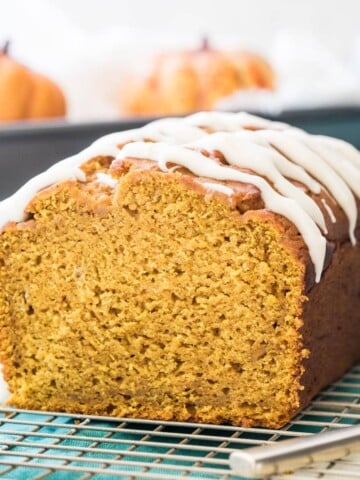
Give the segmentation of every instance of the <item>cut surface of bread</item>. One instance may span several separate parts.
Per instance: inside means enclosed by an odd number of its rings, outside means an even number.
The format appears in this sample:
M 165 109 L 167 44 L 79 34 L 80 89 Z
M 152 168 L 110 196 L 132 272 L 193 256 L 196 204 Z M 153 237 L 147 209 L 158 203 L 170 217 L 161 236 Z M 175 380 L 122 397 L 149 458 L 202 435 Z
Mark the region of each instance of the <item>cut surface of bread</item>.
M 213 422 L 256 423 L 279 425 L 298 408 L 302 352 L 300 347 L 301 307 L 304 268 L 296 255 L 281 240 L 283 225 L 272 222 L 271 214 L 252 213 L 241 215 L 228 209 L 223 203 L 213 200 L 207 203 L 202 196 L 160 173 L 126 175 L 120 184 L 115 203 L 92 210 L 86 190 L 81 193 L 73 183 L 43 194 L 34 204 L 35 221 L 4 233 L 1 250 L 1 315 L 9 318 L 8 327 L 2 327 L 2 342 L 12 355 L 5 368 L 11 376 L 10 387 L 15 393 L 10 401 L 21 407 L 78 412 Z
M 360 288 L 359 201 L 356 195 L 359 153 L 349 145 L 327 138 L 310 136 L 279 124 L 241 114 L 203 114 L 151 124 L 147 127 L 106 137 L 79 154 L 63 161 L 31 180 L 16 194 L 0 204 L 0 356 L 11 394 L 9 404 L 22 408 L 90 414 L 277 428 L 289 421 L 320 389 L 341 375 L 360 358 Z M 315 157 L 322 168 L 310 163 Z M 344 172 L 334 163 L 336 156 Z

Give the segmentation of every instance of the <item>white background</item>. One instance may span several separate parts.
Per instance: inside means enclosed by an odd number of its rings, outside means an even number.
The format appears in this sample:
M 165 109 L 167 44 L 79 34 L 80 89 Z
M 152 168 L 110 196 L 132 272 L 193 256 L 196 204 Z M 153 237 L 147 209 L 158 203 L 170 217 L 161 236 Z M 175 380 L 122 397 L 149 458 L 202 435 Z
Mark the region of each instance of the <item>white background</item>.
M 56 6 L 74 25 L 90 32 L 98 32 L 110 27 L 169 31 L 173 35 L 181 34 L 200 35 L 206 33 L 216 36 L 225 36 L 236 37 L 241 44 L 253 45 L 261 48 L 271 42 L 276 32 L 285 28 L 296 29 L 316 35 L 322 43 L 341 54 L 346 54 L 359 34 L 360 6 L 359 0 L 47 0 L 42 3 L 48 7 L 43 9 L 43 21 L 46 22 L 46 14 L 51 5 Z M 23 24 L 22 17 L 31 28 L 31 10 L 37 16 L 42 14 L 34 6 L 41 2 L 30 0 L 2 0 L 1 17 L 8 22 L 6 9 L 16 13 L 11 20 Z
M 86 29 L 97 31 L 107 26 L 127 27 L 162 30 L 168 30 L 174 34 L 185 33 L 201 35 L 205 32 L 220 36 L 232 36 L 237 38 L 239 43 L 252 45 L 262 48 L 272 41 L 275 33 L 285 28 L 301 30 L 316 35 L 322 43 L 340 54 L 346 54 L 351 48 L 355 38 L 359 35 L 360 7 L 360 0 L 52 0 L 55 4 L 65 12 L 74 23 Z
M 68 99 L 69 117 L 75 119 L 111 118 L 118 115 L 118 93 L 122 78 L 129 70 L 146 66 L 145 53 L 175 48 L 197 48 L 203 35 L 207 35 L 215 47 L 232 46 L 255 49 L 266 55 L 278 71 L 282 93 L 279 106 L 297 106 L 305 97 L 309 104 L 330 101 L 338 103 L 360 102 L 360 0 L 0 0 L 0 40 L 12 39 L 12 54 L 34 68 L 53 77 L 62 87 Z

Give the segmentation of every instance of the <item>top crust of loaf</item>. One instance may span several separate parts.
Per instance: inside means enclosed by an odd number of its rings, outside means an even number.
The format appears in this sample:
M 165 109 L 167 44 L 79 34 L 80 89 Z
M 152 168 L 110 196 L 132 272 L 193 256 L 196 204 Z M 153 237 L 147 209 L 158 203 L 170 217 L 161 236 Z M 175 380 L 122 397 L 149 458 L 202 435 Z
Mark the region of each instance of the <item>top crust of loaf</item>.
M 360 218 L 358 214 L 360 209 L 359 188 L 357 181 L 360 176 L 360 153 L 344 142 L 326 137 L 312 136 L 286 125 L 243 114 L 221 114 L 216 112 L 195 114 L 184 119 L 170 119 L 154 122 L 140 129 L 110 135 L 99 140 L 86 150 L 51 167 L 48 171 L 33 179 L 14 195 L 0 204 L 0 227 L 5 225 L 7 220 L 18 222 L 25 219 L 32 209 L 31 205 L 43 191 L 66 180 L 75 179 L 94 193 L 92 202 L 102 204 L 104 198 L 116 191 L 118 182 L 129 173 L 153 171 L 169 175 L 174 173 L 177 180 L 204 195 L 205 199 L 216 198 L 241 213 L 253 210 L 269 210 L 283 218 L 290 231 L 293 227 L 302 238 L 308 250 L 317 282 L 328 264 L 331 253 L 339 242 L 350 240 L 354 245 L 359 234 Z

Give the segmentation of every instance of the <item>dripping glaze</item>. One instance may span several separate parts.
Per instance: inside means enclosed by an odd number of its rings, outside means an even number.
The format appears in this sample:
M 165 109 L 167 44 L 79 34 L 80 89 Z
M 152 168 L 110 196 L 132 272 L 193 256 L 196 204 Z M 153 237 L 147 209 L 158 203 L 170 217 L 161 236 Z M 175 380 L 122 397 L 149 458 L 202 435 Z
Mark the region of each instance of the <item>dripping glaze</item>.
M 229 196 L 234 193 L 231 188 L 215 181 L 229 180 L 254 184 L 259 189 L 266 207 L 288 218 L 298 229 L 304 239 L 315 267 L 317 282 L 320 278 L 324 264 L 326 245 L 326 226 L 324 216 L 316 203 L 304 190 L 295 186 L 289 179 L 301 182 L 311 193 L 318 194 L 325 188 L 345 212 L 349 223 L 349 237 L 354 245 L 356 240 L 354 232 L 357 220 L 356 196 L 360 196 L 360 154 L 355 148 L 343 141 L 323 136 L 311 135 L 282 123 L 274 122 L 244 113 L 199 112 L 182 119 L 174 118 L 158 120 L 138 129 L 106 135 L 78 154 L 57 163 L 46 171 L 30 180 L 13 195 L 0 203 L 0 229 L 11 221 L 20 222 L 26 219 L 25 209 L 27 205 L 40 190 L 59 182 L 70 179 L 82 182 L 86 181 L 86 176 L 80 167 L 87 161 L 97 156 L 107 156 L 117 160 L 128 157 L 143 158 L 155 161 L 161 170 L 168 171 L 167 163 L 176 164 L 172 171 L 182 164 L 196 175 L 204 177 L 199 183 L 209 190 L 217 191 Z M 221 152 L 228 165 L 221 166 L 201 153 L 201 149 Z M 98 172 L 96 180 L 114 189 L 118 181 L 108 174 Z M 332 222 L 336 221 L 334 214 L 326 203 L 322 202 Z M 251 174 L 243 173 L 239 168 L 251 169 Z

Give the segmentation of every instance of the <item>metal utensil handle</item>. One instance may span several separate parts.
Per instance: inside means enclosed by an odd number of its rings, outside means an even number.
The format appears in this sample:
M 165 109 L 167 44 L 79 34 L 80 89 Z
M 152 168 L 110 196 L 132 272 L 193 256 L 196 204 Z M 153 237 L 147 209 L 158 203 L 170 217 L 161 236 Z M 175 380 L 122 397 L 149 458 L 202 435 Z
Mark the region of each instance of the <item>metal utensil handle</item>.
M 278 442 L 272 445 L 267 445 L 246 449 L 232 453 L 230 457 L 230 467 L 238 474 L 252 478 L 261 478 L 273 474 L 292 470 L 317 462 L 334 460 L 355 452 L 360 451 L 360 425 L 355 426 L 346 427 L 328 431 L 326 432 Z

